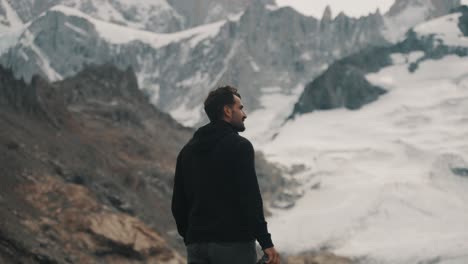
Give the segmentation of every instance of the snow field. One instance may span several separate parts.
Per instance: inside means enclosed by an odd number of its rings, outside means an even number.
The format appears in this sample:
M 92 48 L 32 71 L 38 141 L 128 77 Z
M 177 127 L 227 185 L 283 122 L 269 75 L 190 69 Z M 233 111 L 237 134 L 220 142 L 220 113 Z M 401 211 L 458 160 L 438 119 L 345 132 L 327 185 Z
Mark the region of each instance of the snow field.
M 468 168 L 468 85 L 468 59 L 455 56 L 447 56 L 440 60 L 423 61 L 412 75 L 408 70 L 409 63 L 422 54 L 410 54 L 408 60 L 401 60 L 402 54 L 392 54 L 396 64 L 366 76 L 369 81 L 388 90 L 379 100 L 356 111 L 341 109 L 329 111 L 317 111 L 297 117 L 277 130 L 278 134 L 274 140 L 266 144 L 259 139 L 262 135 L 261 123 L 253 122 L 246 128 L 260 133 L 251 135 L 255 145 L 265 153 L 268 159 L 286 166 L 305 164 L 309 171 L 302 175 L 304 195 L 293 208 L 286 210 L 274 209 L 272 217 L 267 220 L 275 243 L 281 251 L 294 253 L 326 247 L 338 254 L 353 257 L 367 257 L 370 263 L 415 263 L 437 258 L 446 263 L 466 263 L 468 257 L 468 178 L 454 174 L 452 168 Z M 277 105 L 279 100 L 269 105 Z

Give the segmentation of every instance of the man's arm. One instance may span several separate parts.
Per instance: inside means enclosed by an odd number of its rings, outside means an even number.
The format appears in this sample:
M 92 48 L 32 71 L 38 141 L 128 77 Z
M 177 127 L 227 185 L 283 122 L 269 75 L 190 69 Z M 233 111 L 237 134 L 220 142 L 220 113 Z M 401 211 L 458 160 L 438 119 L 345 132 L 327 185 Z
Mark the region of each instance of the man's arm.
M 187 228 L 187 203 L 186 198 L 184 192 L 184 180 L 182 172 L 181 159 L 181 154 L 178 155 L 177 161 L 174 180 L 174 184 L 172 200 L 172 213 L 176 222 L 178 233 L 185 239 L 186 232 Z
M 259 187 L 255 169 L 254 152 L 253 146 L 249 141 L 244 139 L 240 144 L 238 156 L 240 159 L 240 163 L 238 163 L 238 169 L 240 182 L 242 190 L 241 191 L 241 198 L 242 204 L 246 210 L 248 221 L 249 229 L 253 236 L 257 239 L 263 250 L 269 248 L 273 247 L 270 233 L 268 233 L 267 224 L 265 220 L 263 209 L 263 203 Z

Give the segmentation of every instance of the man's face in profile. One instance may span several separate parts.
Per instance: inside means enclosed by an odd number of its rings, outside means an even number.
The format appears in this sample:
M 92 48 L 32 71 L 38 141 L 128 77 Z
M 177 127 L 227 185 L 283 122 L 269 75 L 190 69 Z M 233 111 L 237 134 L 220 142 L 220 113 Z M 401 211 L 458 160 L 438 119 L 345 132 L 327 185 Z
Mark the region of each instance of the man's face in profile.
M 232 110 L 232 115 L 230 123 L 238 132 L 242 132 L 246 130 L 245 129 L 244 121 L 247 117 L 243 109 L 244 107 L 242 104 L 241 100 L 238 96 L 234 95 L 234 104 L 230 107 Z

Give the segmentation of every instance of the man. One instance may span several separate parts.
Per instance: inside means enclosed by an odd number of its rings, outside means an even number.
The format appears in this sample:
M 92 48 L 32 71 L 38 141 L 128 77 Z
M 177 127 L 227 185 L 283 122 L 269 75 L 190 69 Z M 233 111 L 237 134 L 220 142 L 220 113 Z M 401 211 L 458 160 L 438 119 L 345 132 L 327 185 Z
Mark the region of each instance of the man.
M 256 239 L 268 257 L 268 264 L 280 264 L 279 255 L 275 249 L 268 231 L 263 212 L 263 203 L 259 188 L 254 165 L 254 150 L 252 144 L 246 139 L 237 134 L 245 130 L 244 121 L 247 117 L 243 109 L 240 96 L 235 88 L 226 85 L 210 92 L 204 103 L 204 109 L 211 122 L 197 130 L 192 138 L 184 147 L 179 154 L 177 160 L 172 201 L 172 212 L 176 222 L 178 231 L 187 246 L 188 264 L 255 264 L 257 259 L 255 247 Z

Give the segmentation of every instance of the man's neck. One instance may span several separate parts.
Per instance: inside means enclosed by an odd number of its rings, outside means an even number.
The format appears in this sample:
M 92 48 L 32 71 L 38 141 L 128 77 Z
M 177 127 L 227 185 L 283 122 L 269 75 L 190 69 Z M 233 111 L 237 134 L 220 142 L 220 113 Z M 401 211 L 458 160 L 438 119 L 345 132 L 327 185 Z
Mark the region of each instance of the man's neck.
M 233 130 L 237 131 L 233 125 L 229 122 L 224 119 L 220 119 L 212 123 L 217 124 L 219 124 L 226 125 L 233 129 Z

